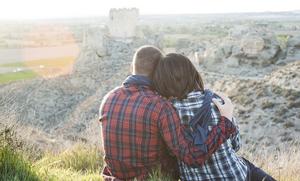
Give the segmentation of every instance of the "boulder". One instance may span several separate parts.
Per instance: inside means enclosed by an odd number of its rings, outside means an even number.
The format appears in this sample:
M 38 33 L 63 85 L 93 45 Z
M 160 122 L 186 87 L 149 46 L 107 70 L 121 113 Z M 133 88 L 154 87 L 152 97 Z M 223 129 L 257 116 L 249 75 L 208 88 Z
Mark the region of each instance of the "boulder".
M 253 33 L 255 34 L 250 34 L 240 39 L 236 39 L 235 42 L 233 41 L 231 48 L 230 54 L 224 52 L 224 55 L 223 53 L 224 58 L 229 59 L 233 58 L 234 62 L 239 62 L 239 64 L 244 65 L 242 64 L 261 67 L 269 66 L 268 65 L 276 63 L 276 62 L 279 58 L 280 53 L 282 52 L 279 43 L 276 39 L 275 36 L 265 35 L 266 34 L 261 35 L 258 33 Z M 224 47 L 219 47 L 225 51 Z M 236 63 L 232 64 L 236 66 Z
M 265 45 L 264 39 L 262 37 L 258 36 L 247 36 L 241 40 L 241 47 L 244 53 L 250 57 L 257 56 L 264 49 Z

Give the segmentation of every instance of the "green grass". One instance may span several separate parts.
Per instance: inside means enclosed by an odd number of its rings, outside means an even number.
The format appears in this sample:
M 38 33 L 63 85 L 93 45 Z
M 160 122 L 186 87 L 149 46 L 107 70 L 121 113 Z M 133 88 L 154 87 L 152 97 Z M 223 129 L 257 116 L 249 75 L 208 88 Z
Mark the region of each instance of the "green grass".
M 46 154 L 40 159 L 34 162 L 27 161 L 22 155 L 15 152 L 11 149 L 2 151 L 0 161 L 2 162 L 4 160 L 5 165 L 10 165 L 4 167 L 0 166 L 0 174 L 4 181 L 16 180 L 29 181 L 49 180 L 54 181 L 103 181 L 100 172 L 103 167 L 103 161 L 101 152 L 97 148 L 84 145 L 78 145 L 62 153 L 58 154 Z M 166 176 L 162 176 L 161 170 L 155 170 L 149 177 L 148 181 L 170 181 L 171 179 Z
M 103 166 L 103 162 L 102 155 L 98 149 L 89 147 L 89 146 L 80 145 L 73 148 L 62 153 L 56 155 L 52 154 L 47 154 L 41 159 L 35 162 L 30 162 L 25 159 L 21 154 L 15 152 L 11 149 L 1 149 L 0 155 L 1 155 L 0 159 L 1 163 L 0 168 L 0 174 L 3 180 L 8 181 L 12 180 L 21 181 L 37 181 L 41 180 L 62 181 L 101 181 L 103 180 L 100 174 L 100 172 Z M 148 181 L 170 181 L 171 179 L 165 176 L 162 176 L 162 174 L 159 170 L 155 170 L 149 177 Z
M 22 142 L 18 139 L 17 138 L 16 133 L 12 131 L 12 128 L 9 128 L 0 123 L 0 174 L 1 178 L 0 180 L 6 181 L 38 181 L 40 180 L 37 174 L 31 164 L 31 162 L 26 159 L 23 151 L 21 151 L 25 149 L 23 142 Z
M 284 49 L 286 48 L 288 40 L 290 36 L 288 36 L 290 35 L 280 34 L 276 36 L 276 38 L 279 43 L 281 48 Z
M 13 62 L 15 63 L 11 63 L 1 64 L 0 67 L 24 67 L 24 63 L 22 62 Z
M 0 122 L 0 169 L 1 181 L 52 181 L 103 181 L 100 174 L 104 164 L 103 155 L 97 147 L 89 145 L 81 144 L 76 145 L 60 153 L 43 153 L 41 156 L 33 151 L 26 151 L 31 149 L 26 149 L 26 145 L 15 136 L 16 134 L 9 128 L 4 127 Z M 300 179 L 300 163 L 296 161 L 300 159 L 299 145 L 291 145 L 290 149 L 285 149 L 275 152 L 270 152 L 261 147 L 258 152 L 251 149 L 252 148 L 243 149 L 240 154 L 255 163 L 255 164 L 280 181 L 295 181 Z M 167 176 L 162 174 L 161 169 L 155 169 L 150 175 L 148 181 L 170 181 L 171 179 Z M 26 154 L 32 154 L 29 156 Z
M 81 144 L 76 145 L 60 153 L 56 154 L 50 152 L 41 154 L 34 151 L 24 142 L 19 139 L 13 129 L 13 127 L 5 127 L 0 122 L 0 169 L 1 181 L 42 181 L 46 180 L 51 181 L 103 181 L 103 180 L 100 174 L 104 164 L 102 152 L 97 147 L 89 145 Z M 150 175 L 149 181 L 169 181 L 170 179 L 162 174 L 158 169 Z
M 29 70 L 29 71 L 12 72 L 8 73 L 0 74 L 0 84 L 7 83 L 15 81 L 22 80 L 30 79 L 34 78 L 38 76 L 35 72 Z
M 62 70 L 67 67 L 72 66 L 75 60 L 75 57 L 59 57 L 61 58 L 47 59 L 43 59 L 27 61 L 18 62 L 12 63 L 0 64 L 0 68 L 24 68 L 27 70 L 18 72 L 12 72 L 0 74 L 0 84 L 12 82 L 22 80 L 32 79 L 37 77 L 40 76 L 47 76 L 53 74 L 51 73 L 55 74 L 55 70 L 53 73 L 53 69 L 58 70 Z M 41 69 L 37 68 L 41 65 L 43 65 L 43 69 Z
M 65 151 L 61 153 L 56 155 L 51 153 L 45 154 L 43 158 L 34 163 L 34 167 L 38 170 L 39 176 L 45 180 L 53 179 L 51 180 L 101 180 L 100 174 L 100 170 L 103 166 L 102 156 L 101 152 L 97 148 L 84 145 L 77 145 L 72 148 Z
M 53 154 L 47 154 L 41 159 L 33 164 L 33 168 L 36 169 L 39 176 L 42 180 L 51 180 L 58 181 L 62 180 L 71 181 L 101 181 L 103 180 L 100 174 L 104 164 L 103 160 L 103 156 L 98 148 L 91 146 L 79 144 L 57 155 Z M 166 176 L 162 176 L 161 170 L 156 170 L 150 174 L 148 181 L 171 181 L 171 179 Z
M 1 180 L 18 181 L 38 181 L 40 180 L 37 174 L 28 161 L 24 159 L 22 155 L 16 152 L 8 146 L 6 146 L 0 148 L 0 170 Z
M 38 176 L 34 170 L 31 166 L 29 162 L 24 159 L 21 155 L 15 152 L 15 151 L 8 147 L 2 147 L 4 148 L 0 148 L 0 170 L 1 180 L 22 181 L 36 181 L 40 180 Z

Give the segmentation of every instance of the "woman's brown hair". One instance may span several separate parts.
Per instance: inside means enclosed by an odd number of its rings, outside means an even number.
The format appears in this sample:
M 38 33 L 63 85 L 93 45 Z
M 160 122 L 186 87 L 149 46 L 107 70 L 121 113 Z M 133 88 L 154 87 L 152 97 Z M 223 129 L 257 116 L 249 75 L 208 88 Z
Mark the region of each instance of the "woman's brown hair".
M 203 91 L 204 89 L 203 81 L 199 73 L 195 67 L 189 59 L 185 56 L 180 54 L 174 53 L 170 53 L 165 56 L 158 64 L 154 72 L 153 77 L 153 82 L 156 89 L 161 95 L 168 98 L 171 97 L 175 97 L 181 99 L 186 98 L 187 94 L 197 89 Z

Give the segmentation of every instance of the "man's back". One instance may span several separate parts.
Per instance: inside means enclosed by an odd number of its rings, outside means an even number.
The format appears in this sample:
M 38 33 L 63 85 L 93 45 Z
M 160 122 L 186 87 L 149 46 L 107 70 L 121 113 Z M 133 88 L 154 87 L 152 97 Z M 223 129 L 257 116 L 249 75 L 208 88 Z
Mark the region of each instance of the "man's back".
M 116 89 L 109 93 L 105 98 L 100 110 L 103 133 L 103 138 L 105 150 L 105 160 L 107 164 L 107 169 L 115 176 L 121 179 L 128 179 L 147 174 L 153 168 L 160 163 L 161 159 L 166 158 L 167 156 L 165 147 L 160 135 L 158 127 L 158 121 L 162 107 L 162 102 L 165 101 L 147 86 L 140 86 L 132 84 L 124 84 L 123 86 Z

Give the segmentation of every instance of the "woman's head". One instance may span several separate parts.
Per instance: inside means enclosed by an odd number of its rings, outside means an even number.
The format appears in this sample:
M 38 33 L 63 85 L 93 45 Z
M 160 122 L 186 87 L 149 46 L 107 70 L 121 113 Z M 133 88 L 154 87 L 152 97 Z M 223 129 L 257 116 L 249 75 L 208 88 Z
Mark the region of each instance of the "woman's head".
M 165 56 L 158 64 L 154 72 L 153 79 L 154 84 L 157 91 L 162 95 L 166 97 L 176 97 L 180 99 L 185 98 L 187 95 L 189 93 L 196 89 L 204 90 L 203 82 L 201 76 L 192 63 L 186 56 L 180 54 L 174 53 L 170 53 Z

